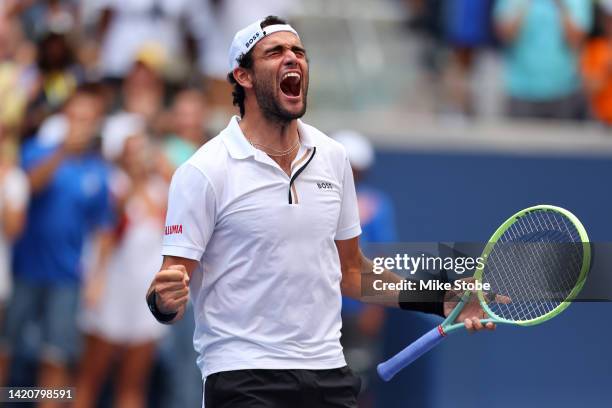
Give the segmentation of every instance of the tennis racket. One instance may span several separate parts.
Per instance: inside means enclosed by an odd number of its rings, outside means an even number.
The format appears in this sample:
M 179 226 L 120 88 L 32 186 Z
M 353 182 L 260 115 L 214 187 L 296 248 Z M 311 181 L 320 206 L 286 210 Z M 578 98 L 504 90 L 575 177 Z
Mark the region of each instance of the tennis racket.
M 465 291 L 458 301 L 457 305 L 443 322 L 388 360 L 378 365 L 377 372 L 383 380 L 388 381 L 401 370 L 437 345 L 449 334 L 465 326 L 454 322 L 470 298 L 475 292 L 481 306 L 489 317 L 480 321 L 483 325 L 489 322 L 522 326 L 528 326 L 540 324 L 556 316 L 568 307 L 583 286 L 590 267 L 591 251 L 588 237 L 585 229 L 577 217 L 563 208 L 547 205 L 540 205 L 522 210 L 505 221 L 495 232 L 487 244 L 482 254 L 483 262 L 475 271 L 474 282 L 490 283 L 490 290 Z M 497 302 L 501 295 L 507 300 Z

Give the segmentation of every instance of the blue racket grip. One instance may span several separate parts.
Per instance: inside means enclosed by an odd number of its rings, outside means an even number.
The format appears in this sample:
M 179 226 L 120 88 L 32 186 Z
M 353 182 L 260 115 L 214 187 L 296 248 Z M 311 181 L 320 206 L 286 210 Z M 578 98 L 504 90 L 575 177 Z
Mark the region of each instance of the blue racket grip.
M 441 342 L 441 341 L 445 336 L 444 332 L 440 326 L 437 326 L 412 343 L 393 357 L 377 366 L 377 371 L 380 377 L 385 381 L 389 381 L 400 371 Z

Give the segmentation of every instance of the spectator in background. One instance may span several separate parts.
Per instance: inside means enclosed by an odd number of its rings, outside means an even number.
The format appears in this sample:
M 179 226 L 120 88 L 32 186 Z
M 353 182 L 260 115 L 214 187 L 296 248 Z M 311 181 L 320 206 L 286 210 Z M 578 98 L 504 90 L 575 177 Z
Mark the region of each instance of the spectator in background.
M 592 22 L 592 2 L 588 0 L 498 0 L 495 9 L 495 18 L 498 34 L 506 48 L 506 91 L 508 95 L 508 114 L 513 117 L 557 119 L 582 119 L 585 115 L 578 65 L 578 53 L 586 34 L 590 30 Z
M 444 22 L 447 41 L 451 49 L 450 62 L 447 70 L 446 81 L 449 94 L 448 102 L 451 113 L 458 113 L 465 116 L 474 116 L 473 100 L 470 89 L 472 72 L 476 63 L 477 53 L 480 49 L 492 44 L 493 35 L 491 22 L 492 0 L 450 0 L 445 2 Z
M 168 127 L 167 123 L 168 119 L 163 114 L 163 106 L 165 94 L 165 84 L 162 75 L 163 70 L 167 60 L 162 50 L 157 46 L 151 44 L 145 46 L 139 50 L 131 67 L 123 81 L 121 92 L 122 111 L 139 115 L 144 118 L 147 128 L 156 135 L 160 134 Z
M 22 231 L 25 224 L 25 213 L 29 197 L 29 186 L 26 174 L 16 165 L 17 157 L 17 140 L 27 104 L 32 96 L 35 76 L 32 67 L 35 56 L 35 47 L 25 39 L 20 22 L 17 16 L 20 10 L 19 3 L 11 1 L 2 1 L 0 5 L 0 326 L 11 292 L 12 286 L 11 255 L 13 242 Z
M 121 87 L 121 94 L 117 96 L 114 87 L 108 85 L 100 86 L 100 95 L 104 97 L 105 104 L 108 110 L 118 104 L 119 108 L 118 113 L 133 113 L 143 117 L 149 129 L 162 133 L 160 129 L 169 128 L 167 117 L 163 113 L 163 103 L 165 95 L 165 85 L 162 75 L 166 61 L 163 51 L 157 45 L 149 44 L 139 50 L 131 67 Z M 63 113 L 59 112 L 45 118 L 41 124 L 37 133 L 37 137 L 42 145 L 47 146 L 56 145 L 61 142 L 66 133 L 66 120 Z
M 162 167 L 167 180 L 170 180 L 175 170 L 195 153 L 209 138 L 207 134 L 206 126 L 208 118 L 208 110 L 206 102 L 203 95 L 199 90 L 193 89 L 185 89 L 177 94 L 174 99 L 171 114 L 172 132 L 165 139 L 163 143 L 164 162 Z
M 427 72 L 431 72 L 434 76 L 438 75 L 441 69 L 440 56 L 440 50 L 443 46 L 443 16 L 444 0 L 402 0 L 410 17 L 408 24 L 409 27 L 422 35 L 424 44 L 421 54 L 421 59 L 420 61 Z
M 146 402 L 147 386 L 151 371 L 156 344 L 166 329 L 153 318 L 139 295 L 147 292 L 147 284 L 161 265 L 161 257 L 152 255 L 161 252 L 161 239 L 159 231 L 163 229 L 168 186 L 165 180 L 155 172 L 152 156 L 153 151 L 146 133 L 144 120 L 137 115 L 124 113 L 113 117 L 105 125 L 102 144 L 104 156 L 119 166 L 111 181 L 111 188 L 120 220 L 115 236 L 115 245 L 107 269 L 91 279 L 84 296 L 84 311 L 80 319 L 81 327 L 87 335 L 77 382 L 76 408 L 87 408 L 96 406 L 99 394 L 114 364 L 118 363 L 115 385 L 115 407 L 144 407 Z
M 107 78 L 119 80 L 126 76 L 132 66 L 137 54 L 142 47 L 148 44 L 154 44 L 161 49 L 169 60 L 173 61 L 171 68 L 180 71 L 184 71 L 187 60 L 195 58 L 195 31 L 205 2 L 200 0 L 98 0 L 98 5 L 100 10 L 99 35 L 98 39 L 101 44 L 100 56 L 102 68 L 102 74 Z M 176 72 L 180 77 L 184 72 Z M 172 77 L 173 73 L 167 72 Z
M 10 354 L 21 344 L 25 323 L 34 319 L 40 327 L 42 344 L 38 385 L 47 388 L 62 388 L 73 384 L 69 369 L 78 353 L 78 334 L 76 326 L 76 314 L 82 278 L 81 257 L 84 240 L 94 236 L 98 257 L 92 264 L 94 268 L 103 268 L 108 255 L 113 221 L 107 182 L 108 168 L 97 151 L 95 142 L 103 105 L 96 86 L 87 85 L 81 87 L 67 100 L 64 110 L 68 124 L 67 133 L 61 144 L 56 146 L 41 146 L 37 139 L 29 140 L 22 148 L 22 164 L 27 174 L 32 192 L 31 202 L 28 210 L 26 227 L 22 237 L 15 245 L 14 260 L 14 289 L 0 335 L 0 384 L 6 382 Z M 50 401 L 39 406 L 54 406 Z
M 609 126 L 612 125 L 612 0 L 600 0 L 599 5 L 600 15 L 598 15 L 603 32 L 598 36 L 588 41 L 582 55 L 582 70 L 586 92 L 589 98 L 591 112 L 596 119 Z
M 74 52 L 67 36 L 62 33 L 47 32 L 38 43 L 37 56 L 37 74 L 35 95 L 27 110 L 27 119 L 24 129 L 24 135 L 29 136 L 35 134 L 46 117 L 53 113 L 57 112 L 76 88 L 84 80 L 84 73 L 74 59 Z
M 33 67 L 35 56 L 35 47 L 24 38 L 19 20 L 15 17 L 4 16 L 0 10 L 0 132 L 4 132 L 2 138 L 7 139 L 16 139 L 20 132 L 26 108 L 29 102 L 34 96 L 35 89 L 36 71 Z
M 29 187 L 27 178 L 21 169 L 16 166 L 14 155 L 16 151 L 13 141 L 7 139 L 5 134 L 0 128 L 0 325 L 3 319 L 5 307 L 11 292 L 12 281 L 11 266 L 11 253 L 12 241 L 22 232 L 25 222 L 25 214 L 29 196 Z
M 32 3 L 23 6 L 22 19 L 26 28 L 29 28 L 27 33 L 30 38 L 39 38 L 43 36 L 48 32 L 63 33 L 71 33 L 80 26 L 80 21 L 78 13 L 78 0 L 38 0 L 32 1 L 28 0 L 27 3 Z
M 394 211 L 393 205 L 389 197 L 381 191 L 364 183 L 364 177 L 374 162 L 375 154 L 374 149 L 369 140 L 358 132 L 343 130 L 331 136 L 345 147 L 353 172 L 356 188 L 357 198 L 362 231 L 359 242 L 366 248 L 368 243 L 390 243 L 395 241 L 397 237 L 395 228 Z M 377 376 L 375 369 L 376 362 L 380 360 L 380 334 L 384 321 L 385 310 L 377 305 L 363 303 L 343 296 L 342 311 L 343 330 L 341 340 L 347 363 L 362 380 L 362 391 L 359 397 L 359 408 L 373 407 L 375 399 L 372 383 Z

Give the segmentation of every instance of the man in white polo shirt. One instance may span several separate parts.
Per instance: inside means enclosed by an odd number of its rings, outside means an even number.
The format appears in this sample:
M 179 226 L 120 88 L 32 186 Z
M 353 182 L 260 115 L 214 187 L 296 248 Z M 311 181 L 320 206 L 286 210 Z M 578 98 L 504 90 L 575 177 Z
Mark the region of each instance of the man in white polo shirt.
M 240 108 L 240 117 L 233 117 L 227 128 L 203 147 L 175 173 L 171 184 L 163 250 L 164 261 L 147 294 L 150 309 L 160 322 L 171 323 L 181 318 L 191 289 L 196 319 L 195 347 L 199 354 L 198 364 L 205 379 L 204 401 L 207 408 L 232 407 L 355 407 L 360 382 L 346 366 L 339 340 L 341 327 L 341 293 L 359 299 L 361 273 L 372 273 L 371 262 L 361 255 L 357 239 L 361 232 L 352 173 L 344 147 L 298 119 L 305 113 L 308 84 L 308 63 L 305 50 L 295 29 L 276 17 L 268 17 L 249 26 L 237 33 L 230 49 L 230 81 L 234 86 L 234 101 Z M 442 293 L 438 303 L 401 303 L 405 308 L 443 314 Z M 478 319 L 465 321 L 469 329 L 483 329 Z M 466 307 L 463 317 L 475 311 Z

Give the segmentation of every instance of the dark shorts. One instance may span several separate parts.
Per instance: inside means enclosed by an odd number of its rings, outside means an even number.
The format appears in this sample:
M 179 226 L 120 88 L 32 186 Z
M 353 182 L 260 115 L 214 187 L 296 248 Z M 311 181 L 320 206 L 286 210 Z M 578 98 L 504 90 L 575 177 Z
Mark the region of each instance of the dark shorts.
M 305 408 L 357 408 L 357 397 L 361 386 L 359 377 L 355 376 L 347 366 L 338 369 L 320 370 L 268 370 L 262 369 L 229 371 L 212 374 L 206 378 L 204 394 L 206 408 Z

